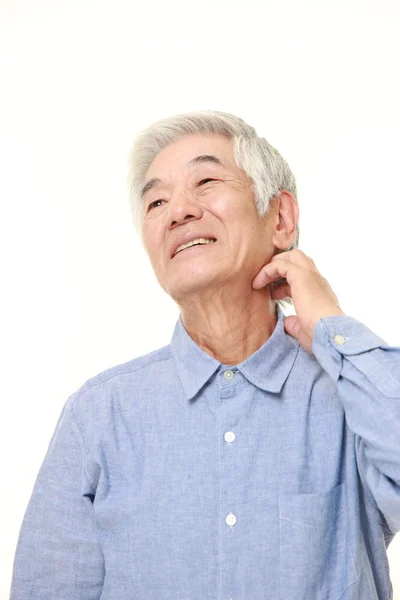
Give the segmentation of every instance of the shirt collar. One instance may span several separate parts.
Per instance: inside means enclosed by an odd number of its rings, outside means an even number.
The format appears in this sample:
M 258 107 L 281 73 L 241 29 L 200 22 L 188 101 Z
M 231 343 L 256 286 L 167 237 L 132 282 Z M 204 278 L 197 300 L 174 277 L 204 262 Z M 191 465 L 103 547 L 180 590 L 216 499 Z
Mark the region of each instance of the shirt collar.
M 299 348 L 299 343 L 284 331 L 284 314 L 281 308 L 277 303 L 277 324 L 271 336 L 257 351 L 240 363 L 234 366 L 253 384 L 264 391 L 279 393 L 288 376 L 296 358 Z M 170 343 L 170 347 L 177 371 L 188 399 L 192 399 L 200 390 L 214 373 L 223 364 L 212 357 L 200 348 L 189 335 L 184 326 L 180 315 L 176 323 Z

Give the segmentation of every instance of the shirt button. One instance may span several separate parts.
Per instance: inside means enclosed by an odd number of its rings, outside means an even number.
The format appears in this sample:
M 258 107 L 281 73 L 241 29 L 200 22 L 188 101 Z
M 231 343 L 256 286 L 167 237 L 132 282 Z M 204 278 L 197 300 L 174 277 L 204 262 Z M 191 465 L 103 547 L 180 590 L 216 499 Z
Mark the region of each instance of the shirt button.
M 340 335 L 335 335 L 334 340 L 337 344 L 344 344 L 346 340 L 347 339 Z
M 235 438 L 235 434 L 233 432 L 229 431 L 224 434 L 224 438 L 226 442 L 231 443 Z
M 228 525 L 233 526 L 234 526 L 236 522 L 236 518 L 234 514 L 230 513 L 226 518 L 225 520 Z
M 231 380 L 234 376 L 234 374 L 232 370 L 228 370 L 224 371 L 224 378 L 227 380 Z

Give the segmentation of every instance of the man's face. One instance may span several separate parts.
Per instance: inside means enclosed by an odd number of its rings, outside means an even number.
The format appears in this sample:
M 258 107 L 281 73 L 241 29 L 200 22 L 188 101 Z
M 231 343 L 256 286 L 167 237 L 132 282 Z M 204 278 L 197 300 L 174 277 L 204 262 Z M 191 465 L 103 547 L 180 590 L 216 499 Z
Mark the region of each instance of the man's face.
M 251 184 L 245 173 L 235 165 L 230 140 L 217 134 L 196 134 L 186 136 L 164 148 L 154 159 L 145 175 L 145 183 L 155 178 L 160 180 L 146 191 L 143 198 L 144 208 L 143 235 L 144 243 L 159 284 L 179 305 L 192 295 L 206 290 L 216 292 L 226 286 L 251 286 L 251 281 L 263 264 L 272 257 L 273 249 L 271 228 L 266 217 L 261 221 L 256 212 Z M 211 244 L 192 246 L 171 257 L 174 245 L 192 235 L 196 237 L 215 238 L 216 242 Z M 189 165 L 189 161 L 205 155 L 213 156 L 224 164 L 209 160 L 200 160 Z

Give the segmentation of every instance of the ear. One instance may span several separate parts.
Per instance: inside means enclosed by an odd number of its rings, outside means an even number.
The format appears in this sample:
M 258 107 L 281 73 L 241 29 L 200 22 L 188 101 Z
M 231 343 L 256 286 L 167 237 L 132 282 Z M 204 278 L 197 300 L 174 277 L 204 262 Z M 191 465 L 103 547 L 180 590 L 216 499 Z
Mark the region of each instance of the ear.
M 273 234 L 273 242 L 276 247 L 281 250 L 284 250 L 289 247 L 295 238 L 296 232 L 296 226 L 299 216 L 299 209 L 297 200 L 288 190 L 281 190 L 279 194 L 270 201 L 274 203 L 274 210 L 276 214 L 276 225 Z

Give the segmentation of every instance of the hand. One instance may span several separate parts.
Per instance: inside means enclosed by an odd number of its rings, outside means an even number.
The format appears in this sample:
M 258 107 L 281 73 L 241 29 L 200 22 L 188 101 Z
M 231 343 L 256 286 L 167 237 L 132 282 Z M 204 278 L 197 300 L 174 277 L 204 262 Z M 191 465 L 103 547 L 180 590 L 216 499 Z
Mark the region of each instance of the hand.
M 275 300 L 291 296 L 297 316 L 290 315 L 284 319 L 284 326 L 287 333 L 298 340 L 301 346 L 308 352 L 312 352 L 313 334 L 314 328 L 319 319 L 330 316 L 344 314 L 339 305 L 338 300 L 326 279 L 324 279 L 317 269 L 313 260 L 307 256 L 299 248 L 274 255 L 269 263 L 264 265 L 252 281 L 252 288 L 260 289 L 274 281 L 284 278 L 287 280 L 271 291 L 271 298 Z

